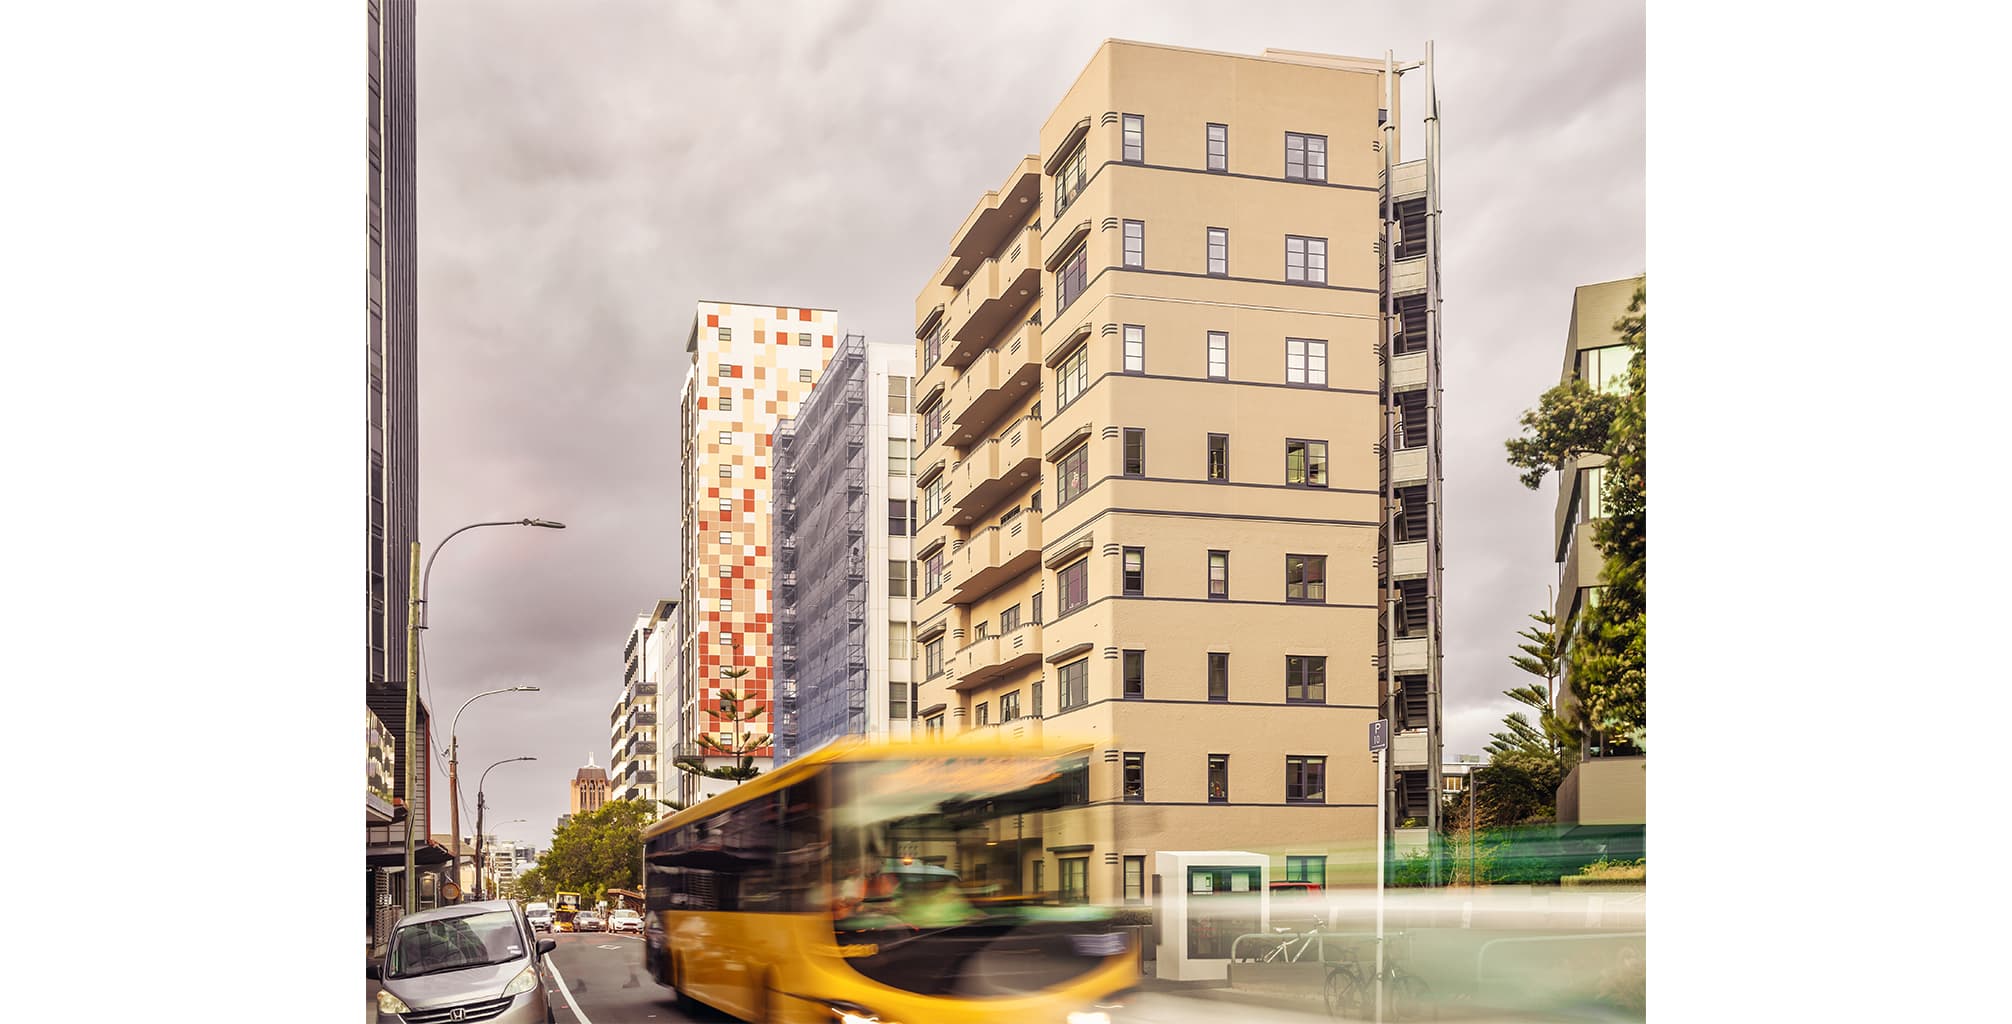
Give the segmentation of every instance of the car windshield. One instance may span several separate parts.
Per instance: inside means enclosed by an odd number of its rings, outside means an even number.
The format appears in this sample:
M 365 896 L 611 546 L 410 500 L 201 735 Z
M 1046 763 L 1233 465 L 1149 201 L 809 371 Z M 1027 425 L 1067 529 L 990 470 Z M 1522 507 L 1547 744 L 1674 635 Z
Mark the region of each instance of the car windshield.
M 450 970 L 508 962 L 525 957 L 524 936 L 511 912 L 504 910 L 428 921 L 399 927 L 394 934 L 389 952 L 387 978 L 404 978 Z

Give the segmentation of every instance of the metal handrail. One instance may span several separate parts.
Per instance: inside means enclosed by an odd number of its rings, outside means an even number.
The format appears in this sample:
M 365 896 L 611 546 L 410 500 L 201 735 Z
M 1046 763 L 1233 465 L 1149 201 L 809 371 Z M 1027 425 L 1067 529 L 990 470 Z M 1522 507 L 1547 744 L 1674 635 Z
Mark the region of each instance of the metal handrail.
M 1307 932 L 1291 932 L 1245 933 L 1232 940 L 1230 962 L 1253 963 L 1263 962 L 1264 953 L 1287 943 L 1301 942 L 1311 936 L 1316 938 L 1319 951 L 1318 962 L 1334 963 L 1360 961 L 1361 957 L 1352 955 L 1348 961 L 1327 959 L 1326 944 L 1328 940 L 1348 940 L 1342 949 L 1346 950 L 1365 940 L 1373 944 L 1376 940 L 1375 932 L 1332 932 L 1317 928 Z M 1256 956 L 1238 957 L 1238 946 L 1248 939 L 1264 939 L 1269 941 Z M 1400 933 L 1386 932 L 1386 941 Z M 1299 955 L 1294 955 L 1289 962 L 1301 962 Z

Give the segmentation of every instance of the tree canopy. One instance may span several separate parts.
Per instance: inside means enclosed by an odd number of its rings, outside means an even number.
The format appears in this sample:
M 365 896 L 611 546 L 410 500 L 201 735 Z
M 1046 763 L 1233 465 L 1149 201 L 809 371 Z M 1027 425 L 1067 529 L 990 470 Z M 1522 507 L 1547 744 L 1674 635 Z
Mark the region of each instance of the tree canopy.
M 526 873 L 531 879 L 519 887 L 546 897 L 559 890 L 580 892 L 588 906 L 603 897 L 609 888 L 640 889 L 641 883 L 641 832 L 658 817 L 650 802 L 638 800 L 610 801 L 597 809 L 574 815 L 565 826 L 554 830 L 550 848 L 541 858 L 538 868 Z

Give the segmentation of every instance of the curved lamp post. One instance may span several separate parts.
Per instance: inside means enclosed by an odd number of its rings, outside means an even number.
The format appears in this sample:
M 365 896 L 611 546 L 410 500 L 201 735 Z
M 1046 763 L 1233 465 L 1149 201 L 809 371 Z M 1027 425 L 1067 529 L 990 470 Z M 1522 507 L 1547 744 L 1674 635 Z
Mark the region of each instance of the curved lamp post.
M 417 839 L 415 829 L 418 757 L 413 756 L 414 741 L 418 738 L 418 695 L 419 633 L 425 628 L 426 588 L 433 559 L 450 539 L 466 530 L 487 526 L 535 526 L 552 529 L 565 529 L 564 523 L 531 518 L 521 520 L 472 523 L 455 530 L 440 542 L 421 570 L 419 541 L 412 541 L 410 552 L 410 571 L 413 575 L 408 587 L 407 654 L 405 669 L 406 690 L 404 795 L 408 805 L 405 834 L 404 877 L 404 914 L 416 910 L 418 888 L 416 866 Z
M 463 711 L 476 700 L 489 695 L 511 692 L 539 692 L 539 687 L 521 685 L 478 693 L 463 703 L 454 716 L 450 732 L 450 753 L 449 770 L 452 861 L 458 882 L 461 847 L 459 837 L 458 798 L 458 719 Z M 478 861 L 478 875 L 481 868 Z
M 537 759 L 531 755 L 499 760 L 484 770 L 478 781 L 478 817 L 476 843 L 476 855 L 478 900 L 484 898 L 482 866 L 483 842 L 483 816 L 486 802 L 483 792 L 483 786 L 486 782 L 486 776 L 489 771 L 503 764 L 521 761 L 533 761 Z

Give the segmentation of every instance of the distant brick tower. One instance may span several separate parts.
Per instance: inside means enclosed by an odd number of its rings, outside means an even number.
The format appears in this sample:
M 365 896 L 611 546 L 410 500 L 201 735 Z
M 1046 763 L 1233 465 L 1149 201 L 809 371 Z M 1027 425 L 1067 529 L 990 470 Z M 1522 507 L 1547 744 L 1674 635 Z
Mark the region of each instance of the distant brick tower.
M 590 752 L 587 765 L 578 770 L 574 779 L 569 782 L 571 797 L 571 814 L 575 816 L 597 809 L 608 801 L 609 783 L 605 770 L 595 765 Z

